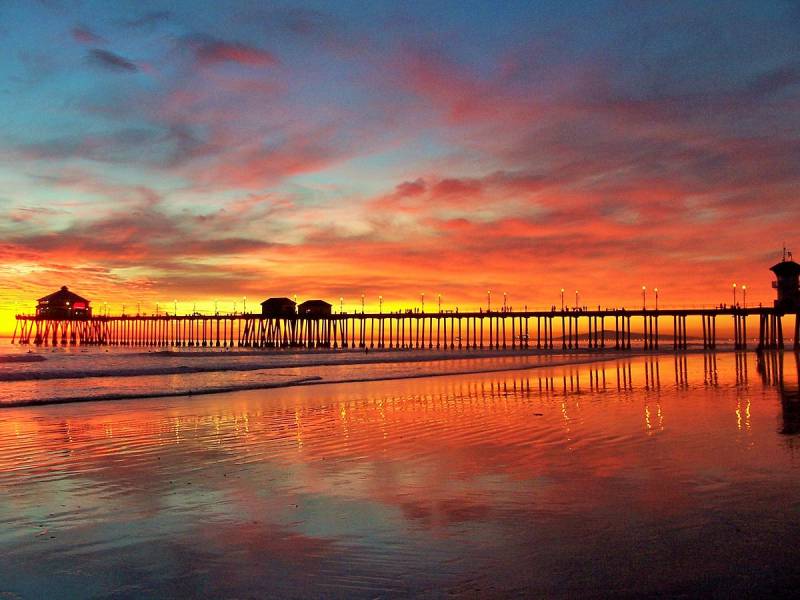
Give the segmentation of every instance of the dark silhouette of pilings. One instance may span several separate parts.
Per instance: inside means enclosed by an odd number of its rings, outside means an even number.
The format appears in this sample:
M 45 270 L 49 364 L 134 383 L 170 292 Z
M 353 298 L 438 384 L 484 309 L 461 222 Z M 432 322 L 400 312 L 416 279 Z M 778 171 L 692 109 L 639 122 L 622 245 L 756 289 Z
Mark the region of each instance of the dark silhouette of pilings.
M 759 324 L 759 342 L 758 349 L 784 349 L 784 344 L 781 315 L 772 312 L 760 315 Z M 797 317 L 795 317 L 795 327 L 794 346 L 796 350 L 798 346 L 797 334 L 798 332 L 798 326 Z
M 784 347 L 781 315 L 770 307 L 684 310 L 580 310 L 515 312 L 503 311 L 468 313 L 449 312 L 435 313 L 349 313 L 312 317 L 281 318 L 258 315 L 139 315 L 103 316 L 80 320 L 58 320 L 18 314 L 13 341 L 22 344 L 51 345 L 100 345 L 182 347 L 321 348 L 477 350 L 484 349 L 591 350 L 658 350 L 668 338 L 659 328 L 665 321 L 672 320 L 672 349 L 688 349 L 687 322 L 689 318 L 700 319 L 702 348 L 713 350 L 718 346 L 717 321 L 720 317 L 733 325 L 733 342 L 736 350 L 747 349 L 747 317 L 759 318 L 758 349 L 780 349 Z M 799 349 L 800 320 L 795 314 L 793 348 Z

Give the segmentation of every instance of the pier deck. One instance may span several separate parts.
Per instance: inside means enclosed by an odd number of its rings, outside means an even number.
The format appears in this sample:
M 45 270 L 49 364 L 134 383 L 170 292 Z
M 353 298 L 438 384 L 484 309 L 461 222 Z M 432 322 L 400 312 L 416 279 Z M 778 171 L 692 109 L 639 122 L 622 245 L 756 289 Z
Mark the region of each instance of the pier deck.
M 272 317 L 256 314 L 94 316 L 82 319 L 57 319 L 17 314 L 17 324 L 12 341 L 21 344 L 52 345 L 91 345 L 185 347 L 245 347 L 260 348 L 303 347 L 307 348 L 454 349 L 577 349 L 581 348 L 627 350 L 635 348 L 658 349 L 665 344 L 679 350 L 688 348 L 687 320 L 692 318 L 701 320 L 703 348 L 712 349 L 717 345 L 717 318 L 732 320 L 734 348 L 744 349 L 748 347 L 747 318 L 758 319 L 757 348 L 783 348 L 785 344 L 781 317 L 785 315 L 772 307 L 725 307 L 694 309 L 620 309 L 582 310 L 450 312 L 340 313 L 323 316 Z M 800 318 L 794 314 L 793 347 L 798 348 Z

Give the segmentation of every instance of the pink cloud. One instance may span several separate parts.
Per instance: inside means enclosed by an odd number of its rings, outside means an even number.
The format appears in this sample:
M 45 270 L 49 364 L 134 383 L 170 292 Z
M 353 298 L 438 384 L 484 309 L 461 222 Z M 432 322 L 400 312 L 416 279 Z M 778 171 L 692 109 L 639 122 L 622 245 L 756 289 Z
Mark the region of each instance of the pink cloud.
M 231 42 L 198 36 L 194 36 L 189 42 L 194 51 L 196 57 L 199 64 L 206 66 L 221 63 L 235 63 L 248 66 L 275 66 L 279 64 L 278 60 L 272 53 L 256 47 L 237 42 Z
M 103 44 L 107 42 L 103 37 L 98 35 L 86 26 L 76 26 L 71 29 L 71 34 L 74 40 L 83 44 Z

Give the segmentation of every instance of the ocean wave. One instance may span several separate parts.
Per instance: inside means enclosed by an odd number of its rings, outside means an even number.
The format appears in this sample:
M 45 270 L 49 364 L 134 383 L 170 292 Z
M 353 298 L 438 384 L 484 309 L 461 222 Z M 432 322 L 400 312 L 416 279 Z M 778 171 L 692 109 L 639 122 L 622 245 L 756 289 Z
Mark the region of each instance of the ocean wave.
M 349 376 L 326 377 L 313 374 L 281 380 L 258 381 L 226 384 L 211 384 L 190 389 L 184 388 L 142 389 L 125 392 L 99 393 L 88 393 L 83 395 L 59 396 L 4 400 L 0 402 L 0 408 L 4 408 L 97 401 L 103 401 L 171 397 L 181 397 L 310 385 L 356 383 L 437 377 L 509 372 L 605 362 L 619 358 L 618 356 L 597 354 L 592 356 L 570 357 L 537 364 L 500 365 L 484 364 L 475 364 L 461 368 L 434 369 L 409 372 L 382 372 L 367 374 L 355 372 Z
M 117 368 L 89 370 L 60 370 L 13 372 L 6 372 L 0 373 L 0 382 L 10 382 L 63 379 L 78 379 L 112 377 L 137 377 L 159 375 L 171 375 L 197 373 L 207 373 L 229 371 L 242 371 L 259 370 L 275 368 L 284 368 L 288 365 L 277 367 L 260 364 L 233 364 L 225 366 L 215 365 L 204 366 L 198 365 L 184 365 L 165 367 L 138 367 L 134 369 Z
M 47 360 L 44 356 L 32 353 L 30 354 L 18 354 L 4 355 L 0 356 L 0 363 L 28 363 L 43 362 Z
M 211 386 L 194 390 L 165 390 L 101 394 L 93 395 L 71 396 L 4 401 L 0 403 L 0 408 L 10 407 L 33 406 L 87 402 L 155 398 L 215 394 L 231 392 L 294 386 L 313 382 L 322 378 L 318 376 L 309 376 L 278 382 L 262 382 L 246 384 L 237 384 L 222 386 Z
M 54 364 L 42 369 L 33 369 L 0 371 L 0 382 L 11 382 L 114 377 L 126 378 L 147 376 L 246 371 L 295 368 L 398 363 L 413 363 L 479 359 L 498 359 L 508 361 L 527 358 L 542 359 L 549 363 L 553 354 L 528 351 L 448 351 L 436 353 L 426 351 L 410 354 L 386 351 L 369 353 L 350 351 L 343 354 L 332 354 L 314 355 L 310 353 L 296 353 L 284 355 L 261 355 L 261 361 L 238 362 L 237 358 L 254 356 L 254 353 L 174 352 L 165 351 L 145 354 L 131 354 L 132 360 L 153 360 L 160 363 L 166 358 L 188 359 L 193 358 L 200 360 L 217 356 L 220 360 L 204 364 L 146 364 L 133 367 L 123 366 L 93 366 L 56 368 Z M 535 363 L 524 363 L 528 366 L 535 366 Z M 126 355 L 116 357 L 125 359 Z

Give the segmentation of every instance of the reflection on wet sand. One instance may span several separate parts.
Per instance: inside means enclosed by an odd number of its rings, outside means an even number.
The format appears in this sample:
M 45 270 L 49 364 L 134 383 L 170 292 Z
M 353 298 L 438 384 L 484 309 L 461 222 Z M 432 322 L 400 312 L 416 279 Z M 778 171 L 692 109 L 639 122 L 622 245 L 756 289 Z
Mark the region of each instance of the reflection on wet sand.
M 758 586 L 767 593 L 794 583 L 795 569 L 782 541 L 800 533 L 800 525 L 794 508 L 800 485 L 793 473 L 800 460 L 781 443 L 799 431 L 796 411 L 787 415 L 787 393 L 797 406 L 797 377 L 787 384 L 780 357 L 756 365 L 762 380 L 747 378 L 754 354 L 661 355 L 515 372 L 251 391 L 212 396 L 18 408 L 0 411 L 0 591 L 34 597 L 104 595 L 163 597 L 177 595 L 358 597 L 455 594 L 464 596 L 737 593 Z M 774 419 L 784 420 L 779 438 Z M 764 567 L 751 569 L 754 555 Z
M 781 406 L 781 422 L 780 433 L 789 436 L 793 436 L 800 433 L 800 354 L 779 352 L 763 352 L 758 355 L 758 371 L 764 385 L 776 388 L 780 394 Z M 795 444 L 792 438 L 790 443 Z

